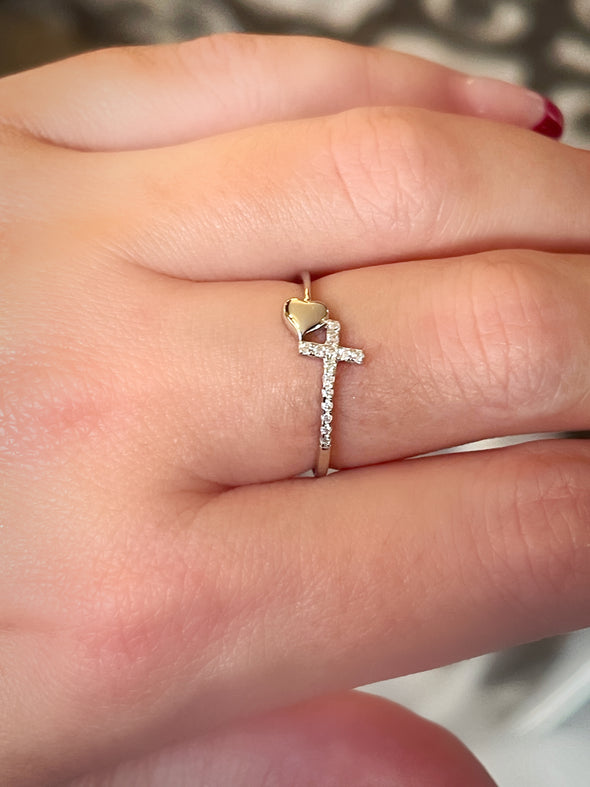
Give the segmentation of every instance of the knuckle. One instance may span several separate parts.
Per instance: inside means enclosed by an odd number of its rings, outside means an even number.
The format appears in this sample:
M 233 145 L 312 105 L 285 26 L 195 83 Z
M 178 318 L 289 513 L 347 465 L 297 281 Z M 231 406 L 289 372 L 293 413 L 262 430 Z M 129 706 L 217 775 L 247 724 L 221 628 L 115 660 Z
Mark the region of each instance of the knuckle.
M 199 82 L 208 78 L 208 73 L 222 70 L 235 71 L 237 76 L 243 77 L 244 60 L 251 62 L 259 55 L 264 37 L 239 33 L 220 33 L 184 41 L 152 45 L 132 45 L 105 49 L 79 56 L 122 65 L 147 75 L 169 73 L 174 77 L 184 73 L 191 81 Z
M 122 67 L 127 71 L 135 72 L 143 77 L 159 79 L 164 76 L 176 81 L 180 75 L 190 71 L 189 66 L 190 60 L 182 54 L 185 43 L 173 43 L 150 45 L 133 45 L 104 50 L 95 53 L 96 57 L 107 60 L 112 60 L 116 66 Z M 194 77 L 194 72 L 188 75 Z
M 588 524 L 590 520 L 590 461 L 573 453 L 565 454 L 563 450 L 555 455 L 553 450 L 539 444 L 525 449 L 524 462 L 522 452 L 517 452 L 516 459 L 507 463 L 505 470 L 510 476 L 506 500 L 493 508 L 495 520 L 488 523 L 488 534 L 495 559 L 495 584 L 508 596 L 517 601 L 526 612 L 545 613 L 553 603 L 562 607 L 567 598 L 573 606 L 590 579 L 590 554 L 588 534 Z
M 331 178 L 363 230 L 391 231 L 394 227 L 397 232 L 432 232 L 438 210 L 437 180 L 433 175 L 434 162 L 431 152 L 437 147 L 436 140 L 429 138 L 425 125 L 416 111 L 379 107 L 368 107 L 346 111 L 328 120 L 328 148 Z
M 226 644 L 233 643 L 226 657 L 235 661 L 253 645 L 249 632 L 256 632 L 268 606 L 276 600 L 277 583 L 281 584 L 281 597 L 293 583 L 283 559 L 269 538 L 262 549 L 257 536 L 244 536 L 243 530 L 219 526 L 219 518 L 230 512 L 232 520 L 243 515 L 233 499 L 212 508 L 202 499 L 201 508 L 195 507 L 195 497 L 183 494 L 174 498 L 173 509 L 144 506 L 132 522 L 112 523 L 96 535 L 92 556 L 79 564 L 85 569 L 77 581 L 75 594 L 69 589 L 70 597 L 75 599 L 75 640 L 80 682 L 112 704 L 153 691 L 158 675 L 169 681 L 171 675 L 182 676 L 188 667 L 198 689 L 202 673 L 223 668 L 221 655 Z M 245 508 L 259 493 L 256 489 L 249 495 L 240 491 Z M 276 518 L 267 513 L 269 528 L 276 529 Z M 243 561 L 244 552 L 251 556 L 252 560 Z
M 252 63 L 260 57 L 264 41 L 264 36 L 230 32 L 216 34 L 181 43 L 176 47 L 176 53 L 193 75 L 198 77 L 211 71 L 216 72 L 220 70 L 236 73 L 236 77 L 243 78 L 244 74 L 243 70 L 246 63 Z
M 18 271 L 9 271 L 5 281 L 5 294 L 15 304 L 28 303 L 28 311 L 19 314 L 19 308 L 7 310 L 5 323 L 0 315 L 0 331 L 4 327 L 4 341 L 0 349 L 0 441 L 9 456 L 20 456 L 34 463 L 55 460 L 95 441 L 117 443 L 134 428 L 136 407 L 147 402 L 149 391 L 137 384 L 135 375 L 130 372 L 130 362 L 139 363 L 125 339 L 124 322 L 117 319 L 115 301 L 105 307 L 103 314 L 107 327 L 111 316 L 110 327 L 81 331 L 80 325 L 88 325 L 88 304 L 79 300 L 79 294 L 94 281 L 84 271 L 77 282 L 73 273 L 68 290 L 63 288 L 65 271 L 72 272 L 66 263 L 60 272 L 50 265 L 45 271 L 27 256 Z M 34 275 L 36 287 L 28 292 L 25 284 Z M 105 351 L 105 347 L 118 347 L 117 355 Z
M 117 538 L 109 527 L 110 543 L 95 543 L 95 554 L 86 565 L 83 577 L 78 578 L 77 602 L 74 613 L 77 662 L 80 666 L 82 683 L 86 679 L 91 687 L 112 702 L 153 689 L 152 676 L 160 671 L 169 672 L 172 665 L 190 661 L 197 672 L 199 667 L 199 659 L 222 634 L 239 594 L 233 593 L 228 559 L 203 536 L 197 551 L 180 532 L 171 537 L 169 521 L 160 527 L 155 516 L 146 511 L 141 529 L 126 521 Z
M 49 368 L 45 363 L 43 369 L 16 362 L 4 365 L 1 372 L 6 381 L 0 396 L 3 426 L 3 446 L 9 456 L 20 455 L 32 462 L 58 456 L 60 451 L 80 441 L 87 441 L 100 431 L 104 417 L 100 414 L 107 411 L 104 402 L 105 395 L 97 373 L 88 374 L 68 372 L 63 374 L 54 367 Z M 56 380 L 57 373 L 61 379 Z
M 162 68 L 166 64 L 165 53 L 171 48 L 167 45 L 127 45 L 119 47 L 103 49 L 80 57 L 94 58 L 106 61 L 106 63 L 112 62 L 116 66 L 122 66 L 150 74 L 154 71 Z
M 452 298 L 453 313 L 446 313 L 437 328 L 441 347 L 450 349 L 449 356 L 455 359 L 455 377 L 465 399 L 487 409 L 496 418 L 512 418 L 516 410 L 538 416 L 559 406 L 558 397 L 568 395 L 562 384 L 564 349 L 568 340 L 563 302 L 553 276 L 536 254 L 511 251 L 481 255 L 474 265 L 472 260 L 465 262 L 465 307 L 457 310 Z

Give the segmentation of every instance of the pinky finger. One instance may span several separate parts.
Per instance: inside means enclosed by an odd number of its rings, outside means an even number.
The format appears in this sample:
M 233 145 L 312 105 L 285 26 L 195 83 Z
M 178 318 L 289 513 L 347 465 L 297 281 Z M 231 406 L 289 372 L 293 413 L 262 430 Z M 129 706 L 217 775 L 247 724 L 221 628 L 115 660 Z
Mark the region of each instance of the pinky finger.
M 192 787 L 197 784 L 212 787 L 237 787 L 302 785 L 324 787 L 402 785 L 417 787 L 447 787 L 451 785 L 468 785 L 472 787 L 493 787 L 494 783 L 483 767 L 457 739 L 445 730 L 384 699 L 358 692 L 351 692 L 318 699 L 272 713 L 161 751 L 141 760 L 130 761 L 102 773 L 86 776 L 71 783 L 69 787 L 125 787 L 131 784 L 140 784 L 144 787 Z

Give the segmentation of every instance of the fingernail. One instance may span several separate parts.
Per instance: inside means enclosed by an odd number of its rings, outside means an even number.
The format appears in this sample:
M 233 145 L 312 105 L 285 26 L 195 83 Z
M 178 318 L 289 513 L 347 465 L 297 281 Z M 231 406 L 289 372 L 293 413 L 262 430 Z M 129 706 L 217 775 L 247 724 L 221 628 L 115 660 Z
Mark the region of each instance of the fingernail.
M 475 115 L 531 129 L 546 136 L 557 139 L 562 135 L 564 123 L 563 115 L 555 104 L 536 92 L 518 85 L 487 77 L 463 77 L 461 90 L 468 109 Z
M 562 136 L 564 127 L 564 118 L 562 113 L 556 105 L 548 99 L 544 99 L 544 115 L 542 119 L 532 130 L 551 138 L 558 139 Z

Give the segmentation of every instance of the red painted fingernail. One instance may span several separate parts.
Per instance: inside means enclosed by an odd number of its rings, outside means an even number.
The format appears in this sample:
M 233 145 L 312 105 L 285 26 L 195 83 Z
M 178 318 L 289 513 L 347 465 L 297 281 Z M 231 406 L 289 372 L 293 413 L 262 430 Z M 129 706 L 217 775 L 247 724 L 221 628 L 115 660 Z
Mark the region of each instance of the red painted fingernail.
M 562 113 L 556 105 L 548 99 L 545 99 L 545 114 L 543 118 L 533 129 L 536 132 L 557 140 L 562 136 L 564 128 L 564 118 Z

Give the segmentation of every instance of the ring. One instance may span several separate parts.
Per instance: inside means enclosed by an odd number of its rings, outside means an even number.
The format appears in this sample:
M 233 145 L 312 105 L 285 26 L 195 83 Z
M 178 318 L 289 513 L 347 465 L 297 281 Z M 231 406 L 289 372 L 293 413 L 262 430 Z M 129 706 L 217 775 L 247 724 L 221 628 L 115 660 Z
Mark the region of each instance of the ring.
M 341 327 L 338 321 L 330 319 L 328 309 L 322 302 L 311 300 L 311 290 L 310 273 L 304 272 L 302 276 L 304 291 L 304 299 L 294 298 L 289 299 L 284 303 L 283 315 L 288 328 L 296 334 L 299 340 L 299 354 L 322 359 L 323 363 L 323 371 L 321 397 L 321 418 L 319 444 L 316 463 L 313 472 L 316 477 L 326 475 L 330 466 L 331 442 L 333 419 L 333 406 L 334 386 L 338 362 L 349 362 L 360 364 L 364 361 L 364 350 L 341 346 L 339 340 Z M 321 329 L 326 329 L 325 341 L 322 343 L 305 340 L 307 335 Z

